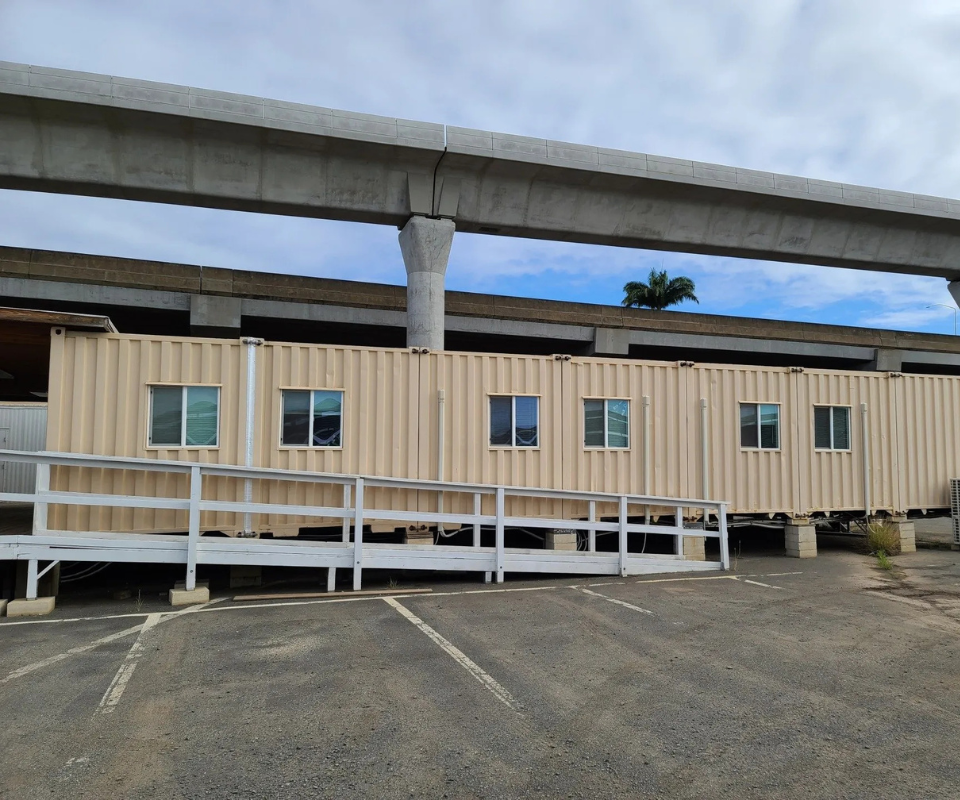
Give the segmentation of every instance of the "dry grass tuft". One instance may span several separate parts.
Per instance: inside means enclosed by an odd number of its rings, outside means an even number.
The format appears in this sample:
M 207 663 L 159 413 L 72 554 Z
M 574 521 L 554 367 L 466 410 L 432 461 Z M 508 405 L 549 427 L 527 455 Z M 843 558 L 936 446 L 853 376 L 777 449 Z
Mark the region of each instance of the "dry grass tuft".
M 876 554 L 883 554 L 887 556 L 899 554 L 900 550 L 899 536 L 895 527 L 885 521 L 870 522 L 867 527 L 866 543 L 870 552 Z

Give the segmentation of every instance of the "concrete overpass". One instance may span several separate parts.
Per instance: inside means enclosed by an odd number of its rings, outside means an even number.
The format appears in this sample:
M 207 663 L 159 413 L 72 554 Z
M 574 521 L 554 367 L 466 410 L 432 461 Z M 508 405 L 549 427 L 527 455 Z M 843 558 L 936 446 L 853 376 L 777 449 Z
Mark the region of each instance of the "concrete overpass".
M 454 230 L 937 276 L 952 280 L 960 277 L 960 201 L 580 145 L 333 110 L 274 100 L 158 83 L 0 62 L 0 188 L 66 193 L 393 225 L 402 229 L 400 243 L 408 273 L 408 344 L 435 347 L 443 345 L 443 279 Z

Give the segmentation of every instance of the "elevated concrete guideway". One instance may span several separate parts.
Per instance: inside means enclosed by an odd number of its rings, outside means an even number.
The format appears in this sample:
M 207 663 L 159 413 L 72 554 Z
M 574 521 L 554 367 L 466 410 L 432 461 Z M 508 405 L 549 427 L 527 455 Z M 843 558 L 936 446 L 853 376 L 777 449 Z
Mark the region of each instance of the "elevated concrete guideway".
M 65 193 L 392 225 L 405 230 L 399 239 L 409 279 L 408 345 L 443 348 L 443 278 L 454 230 L 936 276 L 960 279 L 960 201 L 491 132 L 338 111 L 287 102 L 158 83 L 0 62 L 0 188 Z
M 453 219 L 459 231 L 658 249 L 960 278 L 960 201 L 587 146 L 332 110 L 287 102 L 144 81 L 0 62 L 0 187 L 110 197 L 404 226 L 413 214 Z

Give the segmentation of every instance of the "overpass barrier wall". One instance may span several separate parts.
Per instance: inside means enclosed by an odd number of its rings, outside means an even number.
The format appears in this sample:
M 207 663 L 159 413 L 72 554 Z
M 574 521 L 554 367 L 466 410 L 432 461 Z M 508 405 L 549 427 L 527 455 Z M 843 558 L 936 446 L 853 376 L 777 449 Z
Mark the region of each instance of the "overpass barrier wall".
M 730 568 L 725 504 L 701 500 L 551 490 L 219 466 L 166 461 L 0 450 L 0 460 L 37 465 L 37 490 L 27 493 L 0 493 L 0 502 L 34 502 L 33 535 L 0 537 L 0 557 L 29 561 L 27 598 L 36 598 L 39 561 L 84 561 L 185 563 L 187 590 L 195 588 L 197 564 L 232 564 L 342 568 L 352 569 L 354 589 L 361 589 L 363 568 L 444 570 L 488 572 L 502 583 L 506 571 L 571 574 L 637 574 Z M 203 512 L 249 514 L 290 514 L 339 520 L 342 526 L 341 542 L 329 542 L 201 538 L 200 518 Z M 49 527 L 50 504 L 75 507 L 159 508 L 187 513 L 187 537 L 102 531 L 59 530 Z M 182 476 L 186 493 L 171 497 L 103 494 L 81 490 L 51 489 L 51 470 L 55 467 Z M 203 495 L 212 480 L 227 477 L 329 486 L 343 499 L 340 504 L 328 507 L 218 500 Z M 364 543 L 364 528 L 372 519 L 403 523 L 419 520 L 438 525 L 446 523 L 472 529 L 472 546 L 377 545 Z M 507 513 L 507 498 L 536 498 L 615 506 L 617 520 L 513 517 Z M 437 494 L 453 492 L 470 496 L 473 510 L 469 513 L 413 511 L 369 503 L 367 494 L 376 489 Z M 506 548 L 505 529 L 518 526 L 537 529 L 581 529 L 587 534 L 585 551 Z M 683 543 L 684 537 L 713 537 L 719 540 L 720 562 L 687 559 Z M 674 554 L 649 554 L 630 550 L 630 534 L 672 536 Z M 717 530 L 685 529 L 683 507 L 692 505 L 713 508 L 719 521 Z M 671 524 L 650 524 L 631 521 L 631 515 L 642 517 L 652 505 L 674 509 Z M 597 551 L 597 536 L 616 535 L 616 551 Z M 482 547 L 482 530 L 493 528 L 493 547 Z M 493 513 L 483 512 L 483 499 L 492 500 Z
M 621 359 L 440 352 L 268 342 L 254 348 L 254 369 L 246 369 L 250 345 L 237 340 L 52 331 L 47 451 L 227 467 L 245 463 L 247 397 L 253 397 L 252 465 L 263 469 L 517 487 L 553 491 L 728 499 L 730 513 L 800 517 L 821 513 L 905 512 L 949 508 L 949 478 L 960 473 L 960 377 L 645 361 Z M 219 390 L 218 440 L 212 447 L 152 447 L 147 443 L 152 387 L 209 386 Z M 60 529 L 165 533 L 187 530 L 187 513 L 180 508 L 51 505 L 51 525 Z M 206 496 L 227 503 L 248 500 L 289 506 L 334 507 L 343 500 L 331 484 L 210 473 L 205 479 Z M 187 474 L 54 465 L 50 480 L 54 489 L 173 498 L 185 496 Z M 308 390 L 342 392 L 341 440 L 337 446 L 283 446 L 283 391 Z M 380 485 L 367 487 L 370 505 L 415 513 L 414 525 L 426 525 L 430 512 L 474 513 L 471 495 Z M 537 410 L 535 446 L 490 445 L 492 398 L 534 398 Z M 587 518 L 587 500 L 541 494 L 507 496 L 506 514 L 517 517 Z M 587 417 L 604 401 L 623 401 L 626 446 L 599 446 L 586 440 Z M 296 535 L 302 527 L 337 525 L 338 519 L 259 510 L 247 521 L 252 532 Z M 746 446 L 740 418 L 752 408 L 777 409 L 776 440 Z M 238 512 L 213 505 L 202 512 L 201 530 L 234 534 L 248 526 Z M 838 409 L 849 430 L 825 449 L 815 426 L 824 409 Z M 616 516 L 616 503 L 597 500 L 596 516 Z M 650 509 L 652 519 L 675 512 L 666 505 Z M 492 496 L 481 496 L 482 513 L 494 513 Z M 702 517 L 700 507 L 684 507 L 686 518 Z M 394 529 L 389 519 L 373 523 L 380 529 Z

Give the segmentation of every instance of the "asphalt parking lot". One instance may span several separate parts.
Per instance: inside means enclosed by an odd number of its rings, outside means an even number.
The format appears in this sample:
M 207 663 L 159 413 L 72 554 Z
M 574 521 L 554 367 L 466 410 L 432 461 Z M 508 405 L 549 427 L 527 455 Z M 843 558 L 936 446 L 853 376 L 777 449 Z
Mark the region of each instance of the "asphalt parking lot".
M 473 582 L 435 584 L 433 594 L 376 598 L 242 603 L 216 592 L 210 605 L 181 610 L 150 602 L 64 601 L 51 619 L 0 623 L 0 795 L 4 798 L 272 798 L 769 797 L 854 798 L 955 797 L 960 776 L 960 553 L 927 550 L 897 558 L 894 574 L 878 572 L 869 558 L 839 548 L 802 562 L 768 555 L 738 559 L 735 572 L 674 578 L 510 581 L 499 590 Z

